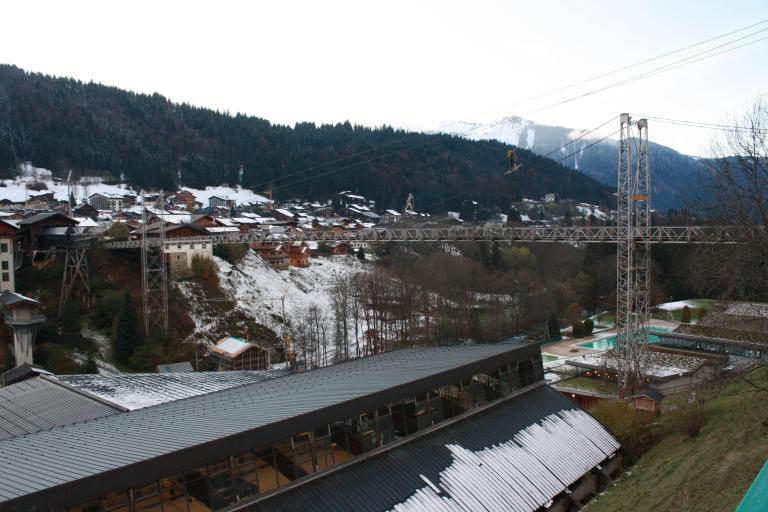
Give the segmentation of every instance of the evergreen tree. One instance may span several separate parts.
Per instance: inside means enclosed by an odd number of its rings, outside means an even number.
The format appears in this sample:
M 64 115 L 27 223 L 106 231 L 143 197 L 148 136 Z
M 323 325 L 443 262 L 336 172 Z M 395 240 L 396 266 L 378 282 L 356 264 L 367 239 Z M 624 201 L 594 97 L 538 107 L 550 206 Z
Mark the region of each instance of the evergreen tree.
M 138 327 L 138 321 L 136 312 L 130 292 L 126 289 L 116 321 L 113 339 L 114 351 L 115 360 L 128 364 L 133 353 L 142 345 L 142 339 Z
M 503 260 L 501 251 L 500 246 L 498 241 L 494 241 L 491 251 L 491 267 L 495 270 L 502 270 L 503 266 Z
M 517 209 L 513 205 L 508 213 L 507 221 L 507 225 L 513 225 L 522 222 L 521 215 Z
M 61 333 L 66 336 L 75 336 L 80 334 L 81 326 L 75 302 L 70 300 L 65 303 L 60 322 Z
M 578 321 L 572 324 L 572 334 L 574 338 L 579 338 L 584 336 L 584 324 L 582 321 Z
M 554 312 L 549 318 L 547 323 L 549 332 L 549 339 L 561 339 L 560 330 L 560 323 L 556 314 Z
M 85 374 L 98 374 L 98 366 L 95 359 L 94 352 L 89 350 L 85 363 L 80 367 L 80 373 Z
M 684 323 L 690 323 L 691 321 L 691 311 L 689 307 L 690 306 L 685 305 L 682 309 L 681 316 L 681 321 Z
M 73 192 L 70 192 L 69 199 L 69 204 L 70 208 L 75 208 L 76 206 L 76 201 Z
M 366 259 L 364 250 L 361 246 L 357 251 L 356 255 L 361 261 L 365 261 L 365 259 Z
M 10 343 L 0 343 L 0 356 L 2 356 L 0 359 L 0 368 L 3 372 L 11 369 L 15 367 L 15 360 L 10 348 Z
M 591 335 L 594 329 L 594 322 L 593 320 L 588 318 L 583 321 L 584 329 L 584 334 L 587 336 Z

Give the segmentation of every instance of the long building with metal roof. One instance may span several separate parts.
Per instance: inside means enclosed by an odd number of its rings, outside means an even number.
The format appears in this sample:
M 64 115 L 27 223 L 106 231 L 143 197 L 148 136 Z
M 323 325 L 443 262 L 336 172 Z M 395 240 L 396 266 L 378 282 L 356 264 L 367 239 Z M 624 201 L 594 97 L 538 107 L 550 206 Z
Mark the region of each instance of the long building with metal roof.
M 399 350 L 271 380 L 241 386 L 94 419 L 0 441 L 0 512 L 28 510 L 112 511 L 159 510 L 198 512 L 236 506 L 255 496 L 266 496 L 275 489 L 305 482 L 339 466 L 388 447 L 449 421 L 457 422 L 489 404 L 500 404 L 511 394 L 539 383 L 543 377 L 540 351 L 536 345 L 473 345 Z M 607 449 L 594 448 L 592 458 Z
M 15 437 L 39 432 L 70 424 L 87 421 L 115 414 L 125 409 L 92 396 L 78 391 L 48 376 L 39 376 L 13 385 L 0 388 L 0 440 L 10 439 Z
M 278 489 L 267 495 L 247 501 L 230 510 L 254 512 L 277 512 L 290 510 L 378 512 L 388 510 L 403 512 L 434 510 L 538 510 L 552 504 L 567 489 L 602 463 L 608 467 L 621 445 L 596 420 L 558 392 L 539 382 L 487 406 L 468 416 L 456 418 L 437 425 L 420 435 L 405 439 L 389 447 L 304 482 Z
M 98 374 L 60 375 L 55 378 L 71 386 L 128 409 L 133 410 L 210 393 L 285 376 L 291 372 L 287 369 L 282 370 L 255 370 L 166 373 Z

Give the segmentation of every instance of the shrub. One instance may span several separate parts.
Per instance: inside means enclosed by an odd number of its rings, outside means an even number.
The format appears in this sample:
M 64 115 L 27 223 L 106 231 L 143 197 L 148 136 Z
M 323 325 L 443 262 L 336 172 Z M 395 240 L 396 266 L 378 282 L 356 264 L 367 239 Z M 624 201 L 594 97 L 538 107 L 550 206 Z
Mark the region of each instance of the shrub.
M 130 234 L 131 228 L 126 223 L 118 222 L 113 222 L 110 226 L 106 232 L 106 235 L 112 239 L 120 241 L 128 239 Z
M 593 416 L 613 433 L 622 443 L 632 456 L 638 457 L 652 447 L 658 439 L 660 432 L 653 424 L 654 417 L 630 407 L 626 401 L 602 400 L 590 410 Z
M 193 277 L 197 280 L 201 281 L 207 288 L 217 288 L 219 284 L 219 281 L 215 262 L 211 259 L 199 256 L 193 256 L 191 267 Z
M 213 253 L 231 264 L 236 265 L 241 262 L 248 251 L 248 244 L 219 244 L 214 246 Z
M 587 337 L 588 336 L 592 334 L 594 329 L 594 322 L 593 320 L 588 318 L 589 319 L 584 320 L 583 324 L 584 326 L 584 333 Z
M 687 305 L 682 308 L 681 317 L 681 321 L 684 323 L 690 323 L 691 321 L 691 311 L 690 309 Z
M 585 332 L 584 327 L 584 323 L 580 321 L 578 321 L 572 324 L 572 333 L 575 338 L 583 337 Z
M 698 309 L 698 320 L 700 320 L 704 318 L 707 314 L 707 310 L 703 307 Z

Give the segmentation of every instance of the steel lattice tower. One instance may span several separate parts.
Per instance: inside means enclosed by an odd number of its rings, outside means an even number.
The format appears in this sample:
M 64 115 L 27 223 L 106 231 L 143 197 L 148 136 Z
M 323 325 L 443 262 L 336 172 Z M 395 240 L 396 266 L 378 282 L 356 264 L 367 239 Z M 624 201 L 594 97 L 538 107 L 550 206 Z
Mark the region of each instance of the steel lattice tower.
M 620 119 L 620 130 L 617 199 L 617 313 L 616 317 L 617 335 L 617 366 L 619 385 L 622 392 L 641 388 L 644 383 L 647 326 L 650 310 L 650 242 L 643 234 L 650 226 L 650 169 L 648 127 L 646 118 L 633 123 L 628 114 L 621 114 Z M 637 136 L 633 138 L 633 126 L 636 127 Z M 636 150 L 633 158 L 633 145 Z
M 60 318 L 63 313 L 64 305 L 77 285 L 78 281 L 82 283 L 85 290 L 85 297 L 87 305 L 90 305 L 90 276 L 87 255 L 89 244 L 87 239 L 68 234 L 67 236 L 65 252 L 65 261 L 59 305 L 58 314 Z
M 145 195 L 142 191 L 142 241 L 141 248 L 143 307 L 145 336 L 149 334 L 159 327 L 163 333 L 168 333 L 168 304 L 167 273 L 164 256 L 165 240 L 165 227 L 161 217 L 159 233 L 159 245 L 149 245 L 147 238 L 147 229 L 150 216 L 147 207 Z M 161 191 L 159 198 L 162 205 L 164 205 L 164 198 Z

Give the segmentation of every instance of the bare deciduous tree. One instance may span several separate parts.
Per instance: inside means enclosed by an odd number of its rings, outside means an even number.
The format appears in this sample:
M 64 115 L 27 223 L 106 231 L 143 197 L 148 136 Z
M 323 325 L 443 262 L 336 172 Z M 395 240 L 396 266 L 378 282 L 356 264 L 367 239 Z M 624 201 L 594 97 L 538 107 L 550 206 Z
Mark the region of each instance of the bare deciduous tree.
M 764 301 L 768 300 L 768 236 L 765 231 L 768 224 L 768 97 L 761 95 L 740 119 L 733 120 L 730 124 L 739 127 L 725 131 L 713 144 L 713 158 L 708 165 L 710 173 L 709 197 L 700 202 L 701 210 L 717 224 L 736 227 L 738 231 L 739 245 L 725 247 L 717 246 L 705 247 L 696 252 L 692 265 L 692 275 L 696 289 L 707 296 Z

